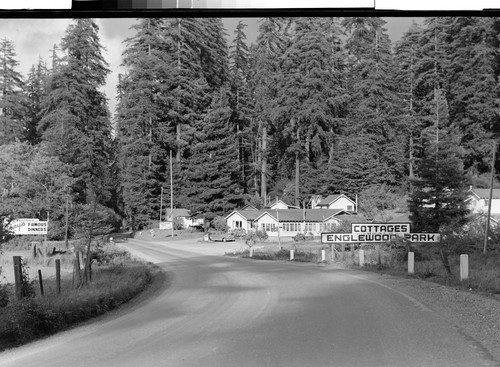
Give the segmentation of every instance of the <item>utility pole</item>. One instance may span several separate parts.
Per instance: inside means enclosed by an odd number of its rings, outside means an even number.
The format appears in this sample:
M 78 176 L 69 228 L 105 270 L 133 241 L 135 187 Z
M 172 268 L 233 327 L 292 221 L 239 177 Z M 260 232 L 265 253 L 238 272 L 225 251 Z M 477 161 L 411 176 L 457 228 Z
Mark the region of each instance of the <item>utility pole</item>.
M 276 208 L 277 224 L 277 232 L 279 247 L 281 250 L 280 230 L 279 232 L 280 225 L 279 216 L 278 208 Z
M 160 205 L 159 222 L 159 227 L 161 227 L 162 213 L 162 208 L 163 192 L 163 187 L 162 185 L 161 190 Z
M 491 166 L 491 171 L 490 190 L 488 204 L 488 209 L 485 227 L 485 233 L 484 240 L 483 253 L 487 253 L 488 239 L 489 231 L 490 227 L 491 205 L 493 194 L 493 190 L 495 171 L 496 149 L 496 142 L 497 141 L 493 140 L 492 152 L 493 154 Z
M 173 181 L 172 162 L 172 152 L 170 149 L 170 181 L 171 191 L 170 189 L 171 197 L 170 201 L 171 207 L 171 230 L 172 240 L 174 236 L 174 226 L 173 207 Z
M 65 248 L 68 249 L 68 230 L 69 224 L 68 226 L 69 208 L 69 195 L 67 191 L 68 191 L 68 186 L 65 187 L 66 191 L 66 204 L 65 223 Z

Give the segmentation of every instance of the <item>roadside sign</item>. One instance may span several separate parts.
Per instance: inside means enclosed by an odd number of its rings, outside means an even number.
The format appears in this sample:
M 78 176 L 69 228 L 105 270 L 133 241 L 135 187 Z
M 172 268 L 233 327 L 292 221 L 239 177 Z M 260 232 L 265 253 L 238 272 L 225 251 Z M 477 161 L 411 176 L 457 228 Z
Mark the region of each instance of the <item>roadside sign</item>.
M 369 243 L 386 242 L 396 238 L 404 238 L 412 242 L 440 242 L 440 234 L 436 233 L 321 233 L 321 243 L 358 243 L 362 242 Z
M 402 222 L 400 223 L 352 223 L 351 228 L 352 233 L 388 233 L 392 234 L 397 233 L 410 233 L 410 229 L 411 223 Z
M 11 221 L 7 229 L 15 235 L 46 235 L 48 227 L 48 221 L 41 221 L 35 218 L 23 218 L 19 219 L 15 219 Z

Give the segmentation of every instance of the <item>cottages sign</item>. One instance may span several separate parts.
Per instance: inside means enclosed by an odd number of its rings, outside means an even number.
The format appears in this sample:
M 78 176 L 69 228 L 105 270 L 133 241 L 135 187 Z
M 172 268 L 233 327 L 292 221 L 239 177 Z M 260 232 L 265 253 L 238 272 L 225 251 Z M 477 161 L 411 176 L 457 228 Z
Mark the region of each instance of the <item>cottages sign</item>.
M 369 223 L 352 223 L 352 233 L 321 233 L 321 243 L 353 243 L 368 242 L 370 243 L 385 242 L 398 238 L 404 238 L 412 242 L 440 242 L 440 234 L 436 233 L 410 233 L 410 223 L 379 223 L 375 224 Z

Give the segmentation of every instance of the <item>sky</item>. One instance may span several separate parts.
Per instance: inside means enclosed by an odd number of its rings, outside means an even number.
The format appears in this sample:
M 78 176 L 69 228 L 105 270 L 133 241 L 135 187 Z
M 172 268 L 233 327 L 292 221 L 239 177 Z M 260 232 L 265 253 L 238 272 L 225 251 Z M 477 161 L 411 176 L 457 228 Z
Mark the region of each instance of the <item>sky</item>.
M 26 77 L 32 65 L 37 63 L 40 57 L 49 63 L 53 47 L 60 44 L 62 38 L 68 26 L 72 21 L 68 19 L 0 19 L 0 39 L 7 39 L 13 41 L 19 63 L 17 70 Z M 121 56 L 125 46 L 124 39 L 134 36 L 134 31 L 130 27 L 138 21 L 130 18 L 104 18 L 95 20 L 99 27 L 99 34 L 101 43 L 105 48 L 103 56 L 109 64 L 110 71 L 104 91 L 107 97 L 111 113 L 113 114 L 116 106 L 116 87 L 118 79 L 118 74 L 125 71 L 121 65 L 122 61 Z M 234 31 L 239 20 L 242 19 L 247 25 L 245 31 L 249 46 L 257 38 L 258 18 L 224 18 L 223 20 L 229 39 L 229 44 L 234 36 Z M 421 18 L 385 18 L 387 22 L 386 27 L 393 43 L 397 41 L 408 29 L 413 19 L 422 24 Z

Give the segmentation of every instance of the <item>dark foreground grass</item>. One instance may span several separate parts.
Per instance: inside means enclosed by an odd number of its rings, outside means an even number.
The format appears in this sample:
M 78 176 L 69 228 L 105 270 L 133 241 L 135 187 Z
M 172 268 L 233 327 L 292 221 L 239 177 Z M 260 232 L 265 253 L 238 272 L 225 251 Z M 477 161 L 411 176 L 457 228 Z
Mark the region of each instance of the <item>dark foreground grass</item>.
M 448 259 L 451 267 L 451 274 L 447 273 L 440 258 L 435 256 L 428 257 L 424 260 L 416 261 L 413 275 L 409 275 L 406 259 L 406 253 L 400 250 L 382 249 L 379 256 L 374 249 L 365 251 L 365 266 L 360 267 L 358 260 L 360 251 L 346 252 L 343 256 L 340 252 L 333 255 L 327 248 L 327 262 L 341 267 L 374 272 L 396 276 L 417 278 L 452 287 L 460 288 L 500 296 L 500 249 L 486 254 L 478 253 L 469 254 L 469 279 L 460 281 L 460 255 L 450 255 Z M 288 248 L 276 251 L 268 250 L 254 251 L 252 258 L 256 260 L 285 261 L 290 261 L 290 252 Z M 314 250 L 306 251 L 296 250 L 294 261 L 317 263 L 321 263 L 321 247 Z M 249 250 L 239 252 L 229 253 L 225 255 L 249 258 Z
M 290 249 L 282 249 L 277 251 L 254 251 L 251 259 L 258 260 L 281 261 L 290 261 Z M 294 262 L 310 262 L 317 263 L 321 262 L 321 253 L 317 251 L 313 251 L 295 250 L 294 255 Z M 250 254 L 249 250 L 245 250 L 240 252 L 227 253 L 226 255 L 231 256 L 235 256 L 245 258 L 250 258 Z
M 61 294 L 57 295 L 55 281 L 47 281 L 43 298 L 39 295 L 21 300 L 12 300 L 7 306 L 0 308 L 0 351 L 9 348 L 23 344 L 67 328 L 71 326 L 102 314 L 125 303 L 143 291 L 152 282 L 152 275 L 154 265 L 131 261 L 99 268 L 94 273 L 92 282 L 78 289 L 72 289 L 72 278 L 64 279 L 61 286 L 63 290 Z

